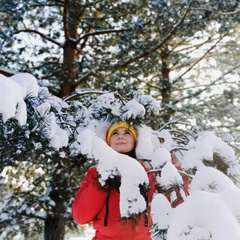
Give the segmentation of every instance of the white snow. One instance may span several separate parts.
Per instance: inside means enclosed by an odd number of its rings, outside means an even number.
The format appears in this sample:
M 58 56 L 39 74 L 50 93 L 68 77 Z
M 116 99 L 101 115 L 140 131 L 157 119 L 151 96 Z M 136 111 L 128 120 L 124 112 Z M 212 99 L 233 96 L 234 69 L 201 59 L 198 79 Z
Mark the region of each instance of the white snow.
M 23 98 L 24 98 L 29 95 L 29 96 L 36 97 L 37 97 L 39 89 L 39 86 L 36 78 L 32 75 L 28 73 L 19 73 L 9 77 L 21 85 L 22 89 L 22 94 Z
M 155 148 L 154 144 L 153 139 L 154 136 L 151 133 L 151 128 L 146 126 L 142 126 L 137 128 L 138 135 L 136 148 L 135 150 L 137 159 L 151 159 L 154 153 Z M 139 140 L 140 139 L 142 140 Z
M 171 162 L 171 155 L 169 151 L 167 149 L 163 148 L 157 148 L 154 153 L 152 157 L 151 163 L 154 169 L 159 169 L 163 167 L 167 162 Z
M 151 206 L 151 214 L 153 222 L 154 223 L 156 223 L 158 228 L 159 229 L 163 230 L 169 227 L 171 214 L 173 210 L 171 206 L 169 201 L 167 199 L 163 194 L 157 193 L 156 195 L 155 193 Z
M 0 75 L 0 103 L 1 101 L 0 108 L 0 113 L 2 114 L 3 120 L 5 123 L 10 117 L 15 117 L 19 122 L 22 125 L 26 123 L 26 117 L 27 115 L 26 110 L 26 106 L 24 101 L 23 98 L 21 85 L 16 82 L 13 80 L 2 75 Z
M 204 166 L 203 160 L 207 160 L 212 161 L 214 153 L 219 155 L 229 167 L 228 174 L 239 177 L 240 168 L 234 152 L 232 148 L 211 132 L 202 132 L 196 140 L 191 140 L 186 147 L 189 151 L 183 151 L 183 156 L 179 159 L 185 171 L 189 169 L 196 169 L 196 175 L 192 175 L 192 182 L 190 190 L 190 194 L 181 205 L 173 209 L 169 205 L 164 196 L 160 194 L 156 194 L 152 203 L 152 209 L 153 223 L 157 224 L 159 229 L 169 228 L 168 233 L 168 240 L 224 240 L 228 239 L 235 240 L 240 240 L 240 190 L 232 180 L 224 174 L 213 168 Z M 120 189 L 121 199 L 120 197 L 121 216 L 127 216 L 134 212 L 142 212 L 146 207 L 138 188 L 138 184 L 148 183 L 147 175 L 138 161 L 122 154 L 117 153 L 110 148 L 105 142 L 90 129 L 86 129 L 81 131 L 77 140 L 81 148 L 82 153 L 95 158 L 97 162 L 97 168 L 101 176 L 101 184 L 104 184 L 108 177 L 113 177 L 119 174 L 122 178 L 122 183 Z M 29 94 L 36 96 L 38 88 L 34 77 L 29 74 L 21 74 L 10 78 L 0 75 L 0 113 L 5 121 L 14 116 L 22 126 L 26 122 L 26 106 L 23 99 Z M 162 176 L 159 180 L 160 184 L 164 186 L 170 185 L 173 182 L 181 182 L 180 176 L 169 160 L 169 156 L 168 152 L 174 144 L 169 133 L 164 130 L 159 136 L 167 136 L 168 139 L 162 144 L 155 144 L 153 139 L 149 140 L 149 129 L 139 129 L 138 146 L 139 153 L 146 151 L 146 158 L 153 161 L 155 169 L 162 168 Z M 52 123 L 46 132 L 52 140 L 51 145 L 57 149 L 68 144 L 68 139 L 65 131 L 61 130 L 57 124 L 54 116 L 48 114 L 49 108 L 49 104 L 41 105 L 37 110 L 40 115 L 50 118 Z M 137 114 L 143 114 L 143 109 L 140 103 L 136 101 L 131 101 L 128 108 L 125 112 L 126 116 L 134 116 Z M 114 105 L 113 95 L 109 94 L 101 97 L 101 105 L 112 107 L 112 112 L 118 114 L 119 106 Z M 92 232 L 84 237 L 69 235 L 69 240 L 78 239 L 91 239 Z M 137 201 L 131 201 L 131 209 L 127 200 L 133 200 L 137 198 Z
M 229 212 L 229 208 L 216 194 L 203 191 L 198 191 L 193 193 L 180 205 L 173 211 L 170 222 L 170 226 L 168 232 L 168 239 L 173 240 L 194 240 L 201 239 L 208 240 L 206 239 L 225 240 L 227 239 L 236 240 L 240 239 L 240 227 L 239 223 L 236 218 L 230 210 Z
M 24 99 L 29 96 L 33 97 L 37 97 L 39 92 L 45 90 L 38 85 L 37 80 L 34 76 L 28 73 L 19 73 L 10 77 L 6 77 L 0 74 L 0 113 L 2 116 L 4 122 L 11 118 L 16 118 L 21 126 L 27 123 L 27 112 L 26 105 Z M 56 121 L 55 115 L 50 111 L 51 105 L 59 107 L 59 98 L 53 97 L 49 98 L 49 102 L 45 102 L 35 108 L 35 111 L 38 112 L 40 118 L 44 119 L 46 123 L 51 123 L 45 125 L 44 132 L 46 137 L 50 139 L 50 145 L 57 150 L 63 146 L 67 146 L 68 142 L 68 136 L 66 131 L 60 128 Z M 66 107 L 67 103 L 62 105 Z
M 134 99 L 133 99 L 126 103 L 127 104 L 123 107 L 122 111 L 123 109 L 122 119 L 125 120 L 126 120 L 130 118 L 136 118 L 138 116 L 143 117 L 145 114 L 145 110 L 144 106 L 139 103 Z

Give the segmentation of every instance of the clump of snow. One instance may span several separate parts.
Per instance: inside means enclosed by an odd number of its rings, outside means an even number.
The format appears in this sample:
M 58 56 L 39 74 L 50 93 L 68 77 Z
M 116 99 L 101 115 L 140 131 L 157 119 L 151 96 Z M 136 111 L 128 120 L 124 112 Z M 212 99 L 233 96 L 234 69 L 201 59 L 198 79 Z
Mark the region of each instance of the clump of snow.
M 105 93 L 107 94 L 103 94 L 97 98 L 95 102 L 91 105 L 89 109 L 96 118 L 100 118 L 100 114 L 105 114 L 107 119 L 107 115 L 111 113 L 112 114 L 116 116 L 120 116 L 120 103 L 116 102 L 115 99 L 114 94 L 112 93 Z
M 40 118 L 46 118 L 48 115 L 50 111 L 51 106 L 50 103 L 46 102 L 44 103 L 43 103 L 40 105 L 36 107 L 36 111 L 38 112 Z
M 27 112 L 26 105 L 24 99 L 27 95 L 35 97 L 38 95 L 39 86 L 38 85 L 37 80 L 33 75 L 26 73 L 20 73 L 8 78 L 0 74 L 0 86 L 1 84 L 0 93 L 0 100 L 1 104 L 0 109 L 0 114 L 2 114 L 3 121 L 5 122 L 9 119 L 13 117 L 17 119 L 21 125 L 26 124 L 27 120 Z
M 16 118 L 21 126 L 27 123 L 27 107 L 24 99 L 29 96 L 37 98 L 42 92 L 44 88 L 40 88 L 37 82 L 37 80 L 33 75 L 26 73 L 20 73 L 8 78 L 0 74 L 0 103 L 1 101 L 0 109 L 0 113 L 4 122 L 5 122 L 11 118 Z M 56 118 L 53 112 L 51 112 L 51 105 L 55 105 L 58 107 L 68 107 L 60 98 L 52 97 L 49 93 L 49 101 L 36 106 L 35 110 L 38 115 L 39 119 L 42 119 L 42 124 L 46 123 L 43 128 L 43 134 L 46 138 L 50 139 L 50 145 L 57 150 L 62 147 L 68 145 L 68 136 L 66 131 L 60 128 L 56 121 Z M 48 92 L 47 88 L 44 92 Z M 59 103 L 62 102 L 62 104 Z
M 218 194 L 219 198 L 228 206 L 230 211 L 234 214 L 238 222 L 240 223 L 240 209 L 239 205 L 240 199 L 240 190 L 239 188 L 235 189 L 229 188 L 224 190 L 219 193 Z
M 180 187 L 180 193 L 184 200 L 185 196 L 184 192 L 181 188 L 182 185 L 183 187 L 183 181 L 181 176 L 176 167 L 172 162 L 172 157 L 170 153 L 167 149 L 163 148 L 159 148 L 155 150 L 155 151 L 151 161 L 151 165 L 152 165 L 154 169 L 153 171 L 159 171 L 160 174 L 157 174 L 156 177 L 157 182 L 161 188 L 166 190 L 169 189 L 173 188 L 177 186 Z M 177 197 L 175 191 L 173 191 L 170 195 L 170 199 L 172 203 Z
M 171 155 L 169 151 L 167 149 L 163 148 L 159 148 L 155 150 L 151 160 L 151 163 L 154 169 L 162 169 L 162 168 L 167 162 L 171 162 Z
M 22 89 L 22 97 L 24 98 L 27 96 L 37 97 L 38 96 L 39 86 L 36 78 L 32 75 L 28 73 L 19 73 L 9 77 L 21 85 Z
M 136 157 L 138 159 L 151 159 L 154 153 L 154 145 L 152 139 L 152 129 L 149 127 L 143 125 L 143 126 L 137 128 L 138 135 L 137 138 L 136 149 L 135 147 Z
M 183 169 L 192 169 L 196 168 L 199 169 L 204 165 L 203 160 L 212 161 L 213 159 L 213 155 L 214 153 L 218 154 L 225 163 L 229 166 L 228 171 L 230 175 L 240 174 L 240 167 L 237 163 L 234 151 L 229 145 L 224 142 L 213 133 L 208 131 L 204 131 L 199 133 L 197 140 L 191 140 L 186 147 L 188 151 L 183 152 L 183 156 L 181 160 Z
M 100 121 L 96 124 L 95 131 L 96 135 L 101 138 L 101 139 L 105 141 L 106 139 L 106 135 L 108 130 L 112 123 L 107 121 Z
M 178 185 L 179 186 L 183 185 L 183 181 L 182 178 L 178 172 L 176 168 L 171 162 L 167 162 L 163 167 L 161 171 L 161 177 L 159 179 L 159 184 L 165 188 L 169 188 L 174 185 Z
M 107 93 L 103 94 L 96 99 L 90 107 L 89 109 L 94 117 L 97 119 L 101 118 L 108 121 L 113 118 L 120 119 L 124 121 L 128 120 L 127 121 L 135 119 L 143 119 L 147 116 L 157 112 L 160 108 L 160 104 L 155 99 L 150 96 L 144 95 L 138 91 L 137 93 L 133 94 L 132 99 L 122 99 L 122 97 L 119 98 L 119 93 L 112 94 L 114 93 Z
M 218 193 L 224 190 L 229 189 L 238 189 L 236 185 L 233 183 L 231 179 L 217 169 L 210 167 L 202 167 L 197 171 L 192 180 L 191 185 L 191 192 L 199 191 L 201 190 L 216 193 Z
M 43 133 L 46 137 L 46 138 L 50 139 L 50 145 L 57 150 L 62 147 L 68 145 L 68 137 L 67 132 L 59 127 L 56 122 L 56 118 L 54 114 L 51 111 L 50 113 L 51 106 L 49 102 L 44 102 L 36 108 L 36 110 L 38 113 L 40 118 L 46 123 L 43 128 Z
M 163 141 L 160 145 L 161 147 L 166 149 L 170 151 L 170 150 L 174 149 L 177 145 L 177 144 L 172 138 L 171 134 L 166 130 L 164 129 L 160 131 L 153 131 L 153 135 L 157 137 L 158 139 L 162 139 Z
M 139 117 L 143 117 L 145 114 L 145 110 L 144 106 L 139 103 L 134 99 L 133 99 L 129 101 L 122 107 L 122 114 L 121 116 L 123 120 L 127 120 L 131 118 L 135 119 L 135 118 Z
M 228 206 L 215 194 L 204 191 L 197 191 L 192 194 L 180 205 L 174 210 L 171 217 L 170 226 L 168 230 L 167 239 L 176 240 L 193 240 L 202 239 L 206 240 L 210 239 L 215 240 L 225 240 L 227 239 L 236 240 L 240 239 L 240 226 L 236 218 L 233 213 L 229 210 Z
M 66 147 L 68 144 L 69 139 L 66 131 L 62 129 L 56 124 L 54 124 L 54 135 L 50 140 L 50 145 L 57 150 L 58 150 L 62 147 Z
M 162 194 L 159 193 L 154 195 L 151 205 L 151 215 L 153 223 L 153 225 L 156 225 L 158 230 L 161 230 L 168 229 L 170 222 L 170 218 L 173 210 L 170 203 L 169 202 L 166 197 Z
M 142 105 L 145 106 L 145 112 L 149 113 L 147 112 L 149 111 L 154 112 L 156 114 L 158 113 L 160 109 L 160 105 L 158 101 L 149 95 L 142 95 L 140 91 L 139 94 L 135 94 L 134 97 L 135 100 Z
M 1 85 L 0 92 L 0 103 L 1 101 L 0 108 L 0 114 L 2 114 L 2 118 L 5 123 L 8 119 L 15 117 L 18 121 L 19 121 L 20 125 L 24 125 L 26 123 L 27 113 L 26 109 L 26 105 L 23 99 L 22 90 L 21 85 L 10 78 L 0 75 L 0 87 Z

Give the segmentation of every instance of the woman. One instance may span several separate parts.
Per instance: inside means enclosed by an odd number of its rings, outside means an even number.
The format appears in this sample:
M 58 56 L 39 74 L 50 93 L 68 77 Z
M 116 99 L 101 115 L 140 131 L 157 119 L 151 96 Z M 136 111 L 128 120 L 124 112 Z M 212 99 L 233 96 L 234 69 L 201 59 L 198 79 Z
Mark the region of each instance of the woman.
M 76 194 L 72 207 L 72 216 L 75 221 L 80 224 L 84 224 L 92 222 L 96 232 L 93 240 L 97 239 L 102 240 L 132 240 L 130 239 L 139 240 L 151 240 L 150 227 L 151 227 L 150 208 L 148 203 L 151 202 L 153 194 L 157 188 L 155 177 L 153 173 L 148 174 L 150 189 L 147 193 L 142 193 L 145 198 L 147 206 L 147 211 L 144 213 L 136 217 L 137 222 L 130 220 L 120 220 L 120 211 L 119 207 L 120 197 L 119 189 L 120 183 L 120 178 L 116 178 L 112 184 L 101 187 L 98 178 L 98 173 L 96 167 L 92 167 L 88 171 L 81 184 L 80 189 Z M 106 141 L 109 146 L 119 153 L 126 154 L 135 159 L 135 154 L 136 140 L 138 135 L 136 129 L 125 122 L 119 122 L 113 124 L 108 130 L 106 136 Z M 140 161 L 140 162 L 148 173 L 151 168 L 150 164 L 145 161 Z

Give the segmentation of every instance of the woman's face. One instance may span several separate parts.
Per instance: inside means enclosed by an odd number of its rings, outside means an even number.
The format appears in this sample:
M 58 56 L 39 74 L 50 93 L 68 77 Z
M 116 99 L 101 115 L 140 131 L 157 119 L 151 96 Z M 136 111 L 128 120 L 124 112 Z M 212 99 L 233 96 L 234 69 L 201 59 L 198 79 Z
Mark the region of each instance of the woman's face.
M 110 141 L 109 145 L 116 151 L 120 153 L 125 153 L 129 152 L 134 149 L 135 145 L 135 139 L 131 132 L 131 131 L 126 128 L 119 128 L 115 130 L 114 130 L 111 136 L 110 137 Z

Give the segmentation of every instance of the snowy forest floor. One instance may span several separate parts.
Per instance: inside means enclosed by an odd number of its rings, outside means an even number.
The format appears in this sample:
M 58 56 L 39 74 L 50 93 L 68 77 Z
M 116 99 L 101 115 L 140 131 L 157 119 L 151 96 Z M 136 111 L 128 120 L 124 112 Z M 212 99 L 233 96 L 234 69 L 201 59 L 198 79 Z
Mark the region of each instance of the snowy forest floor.
M 65 240 L 91 240 L 93 237 L 95 232 L 91 225 L 88 226 L 87 224 L 86 227 L 83 233 L 81 234 L 67 234 Z

